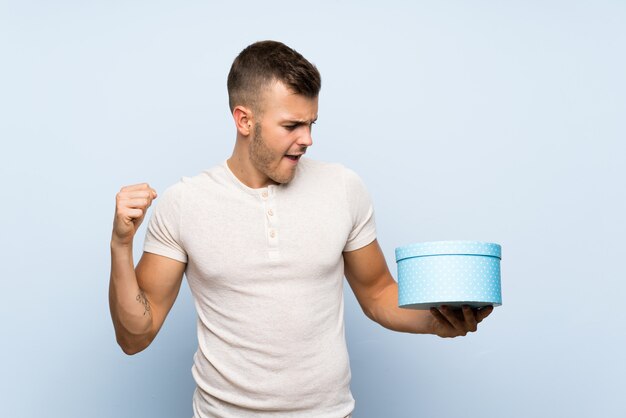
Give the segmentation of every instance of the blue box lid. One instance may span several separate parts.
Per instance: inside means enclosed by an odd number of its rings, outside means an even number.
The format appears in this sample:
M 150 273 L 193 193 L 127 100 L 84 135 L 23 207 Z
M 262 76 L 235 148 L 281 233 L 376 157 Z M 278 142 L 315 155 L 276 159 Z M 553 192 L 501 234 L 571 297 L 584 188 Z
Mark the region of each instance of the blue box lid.
M 424 256 L 439 255 L 467 255 L 490 256 L 501 259 L 501 245 L 494 243 L 471 241 L 435 241 L 431 242 L 416 243 L 401 247 L 395 248 L 396 262 L 404 259 Z

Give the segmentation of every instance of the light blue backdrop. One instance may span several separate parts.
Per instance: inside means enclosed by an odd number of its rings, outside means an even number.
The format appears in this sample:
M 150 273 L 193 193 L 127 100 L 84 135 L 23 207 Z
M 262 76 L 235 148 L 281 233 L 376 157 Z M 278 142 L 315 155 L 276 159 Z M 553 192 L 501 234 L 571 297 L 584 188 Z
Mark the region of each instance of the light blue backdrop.
M 190 417 L 193 385 L 190 370 L 195 347 L 195 315 L 186 283 L 157 340 L 144 352 L 128 358 L 116 345 L 108 308 L 109 242 L 115 195 L 121 186 L 146 181 L 159 190 L 228 158 L 234 142 L 234 128 L 228 112 L 225 81 L 232 60 L 249 42 L 276 38 L 299 50 L 322 70 L 323 86 L 311 158 L 345 163 L 363 177 L 375 203 L 379 240 L 395 275 L 394 247 L 414 242 L 447 239 L 489 240 L 503 244 L 503 303 L 474 335 L 453 339 L 392 333 L 365 318 L 346 283 L 346 330 L 351 359 L 356 418 L 453 417 L 624 417 L 625 333 L 625 233 L 626 3 L 619 1 L 484 1 L 382 2 L 231 2 L 220 6 L 198 1 L 0 1 L 0 223 L 0 322 L 0 417 Z M 146 224 L 135 242 L 138 261 Z

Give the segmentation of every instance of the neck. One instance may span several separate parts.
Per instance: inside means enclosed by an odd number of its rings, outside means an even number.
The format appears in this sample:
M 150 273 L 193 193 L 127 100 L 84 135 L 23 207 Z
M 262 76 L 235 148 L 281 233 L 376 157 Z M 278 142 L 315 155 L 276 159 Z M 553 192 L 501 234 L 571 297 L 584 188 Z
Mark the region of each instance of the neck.
M 243 139 L 237 138 L 233 152 L 231 156 L 227 161 L 228 166 L 232 172 L 242 183 L 251 188 L 256 189 L 266 187 L 277 183 L 255 168 L 250 159 L 248 145 Z

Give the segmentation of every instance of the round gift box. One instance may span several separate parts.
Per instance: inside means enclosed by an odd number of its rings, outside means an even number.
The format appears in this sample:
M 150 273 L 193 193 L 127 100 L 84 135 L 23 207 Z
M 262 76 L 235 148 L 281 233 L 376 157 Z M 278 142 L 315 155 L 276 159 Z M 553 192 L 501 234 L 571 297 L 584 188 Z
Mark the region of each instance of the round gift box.
M 473 241 L 436 241 L 408 245 L 395 250 L 398 273 L 398 303 L 401 308 L 426 309 L 443 305 L 458 308 L 465 304 L 476 308 L 490 305 L 497 306 L 502 305 L 500 274 L 501 246 L 497 244 Z

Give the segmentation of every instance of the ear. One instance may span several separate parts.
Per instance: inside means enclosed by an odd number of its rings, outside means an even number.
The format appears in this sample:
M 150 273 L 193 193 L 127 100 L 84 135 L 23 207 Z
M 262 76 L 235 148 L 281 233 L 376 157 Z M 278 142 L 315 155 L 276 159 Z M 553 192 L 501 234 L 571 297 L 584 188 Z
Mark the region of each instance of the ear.
M 249 136 L 252 130 L 254 123 L 254 116 L 252 112 L 249 108 L 242 106 L 236 106 L 233 111 L 233 116 L 238 133 L 245 137 Z

